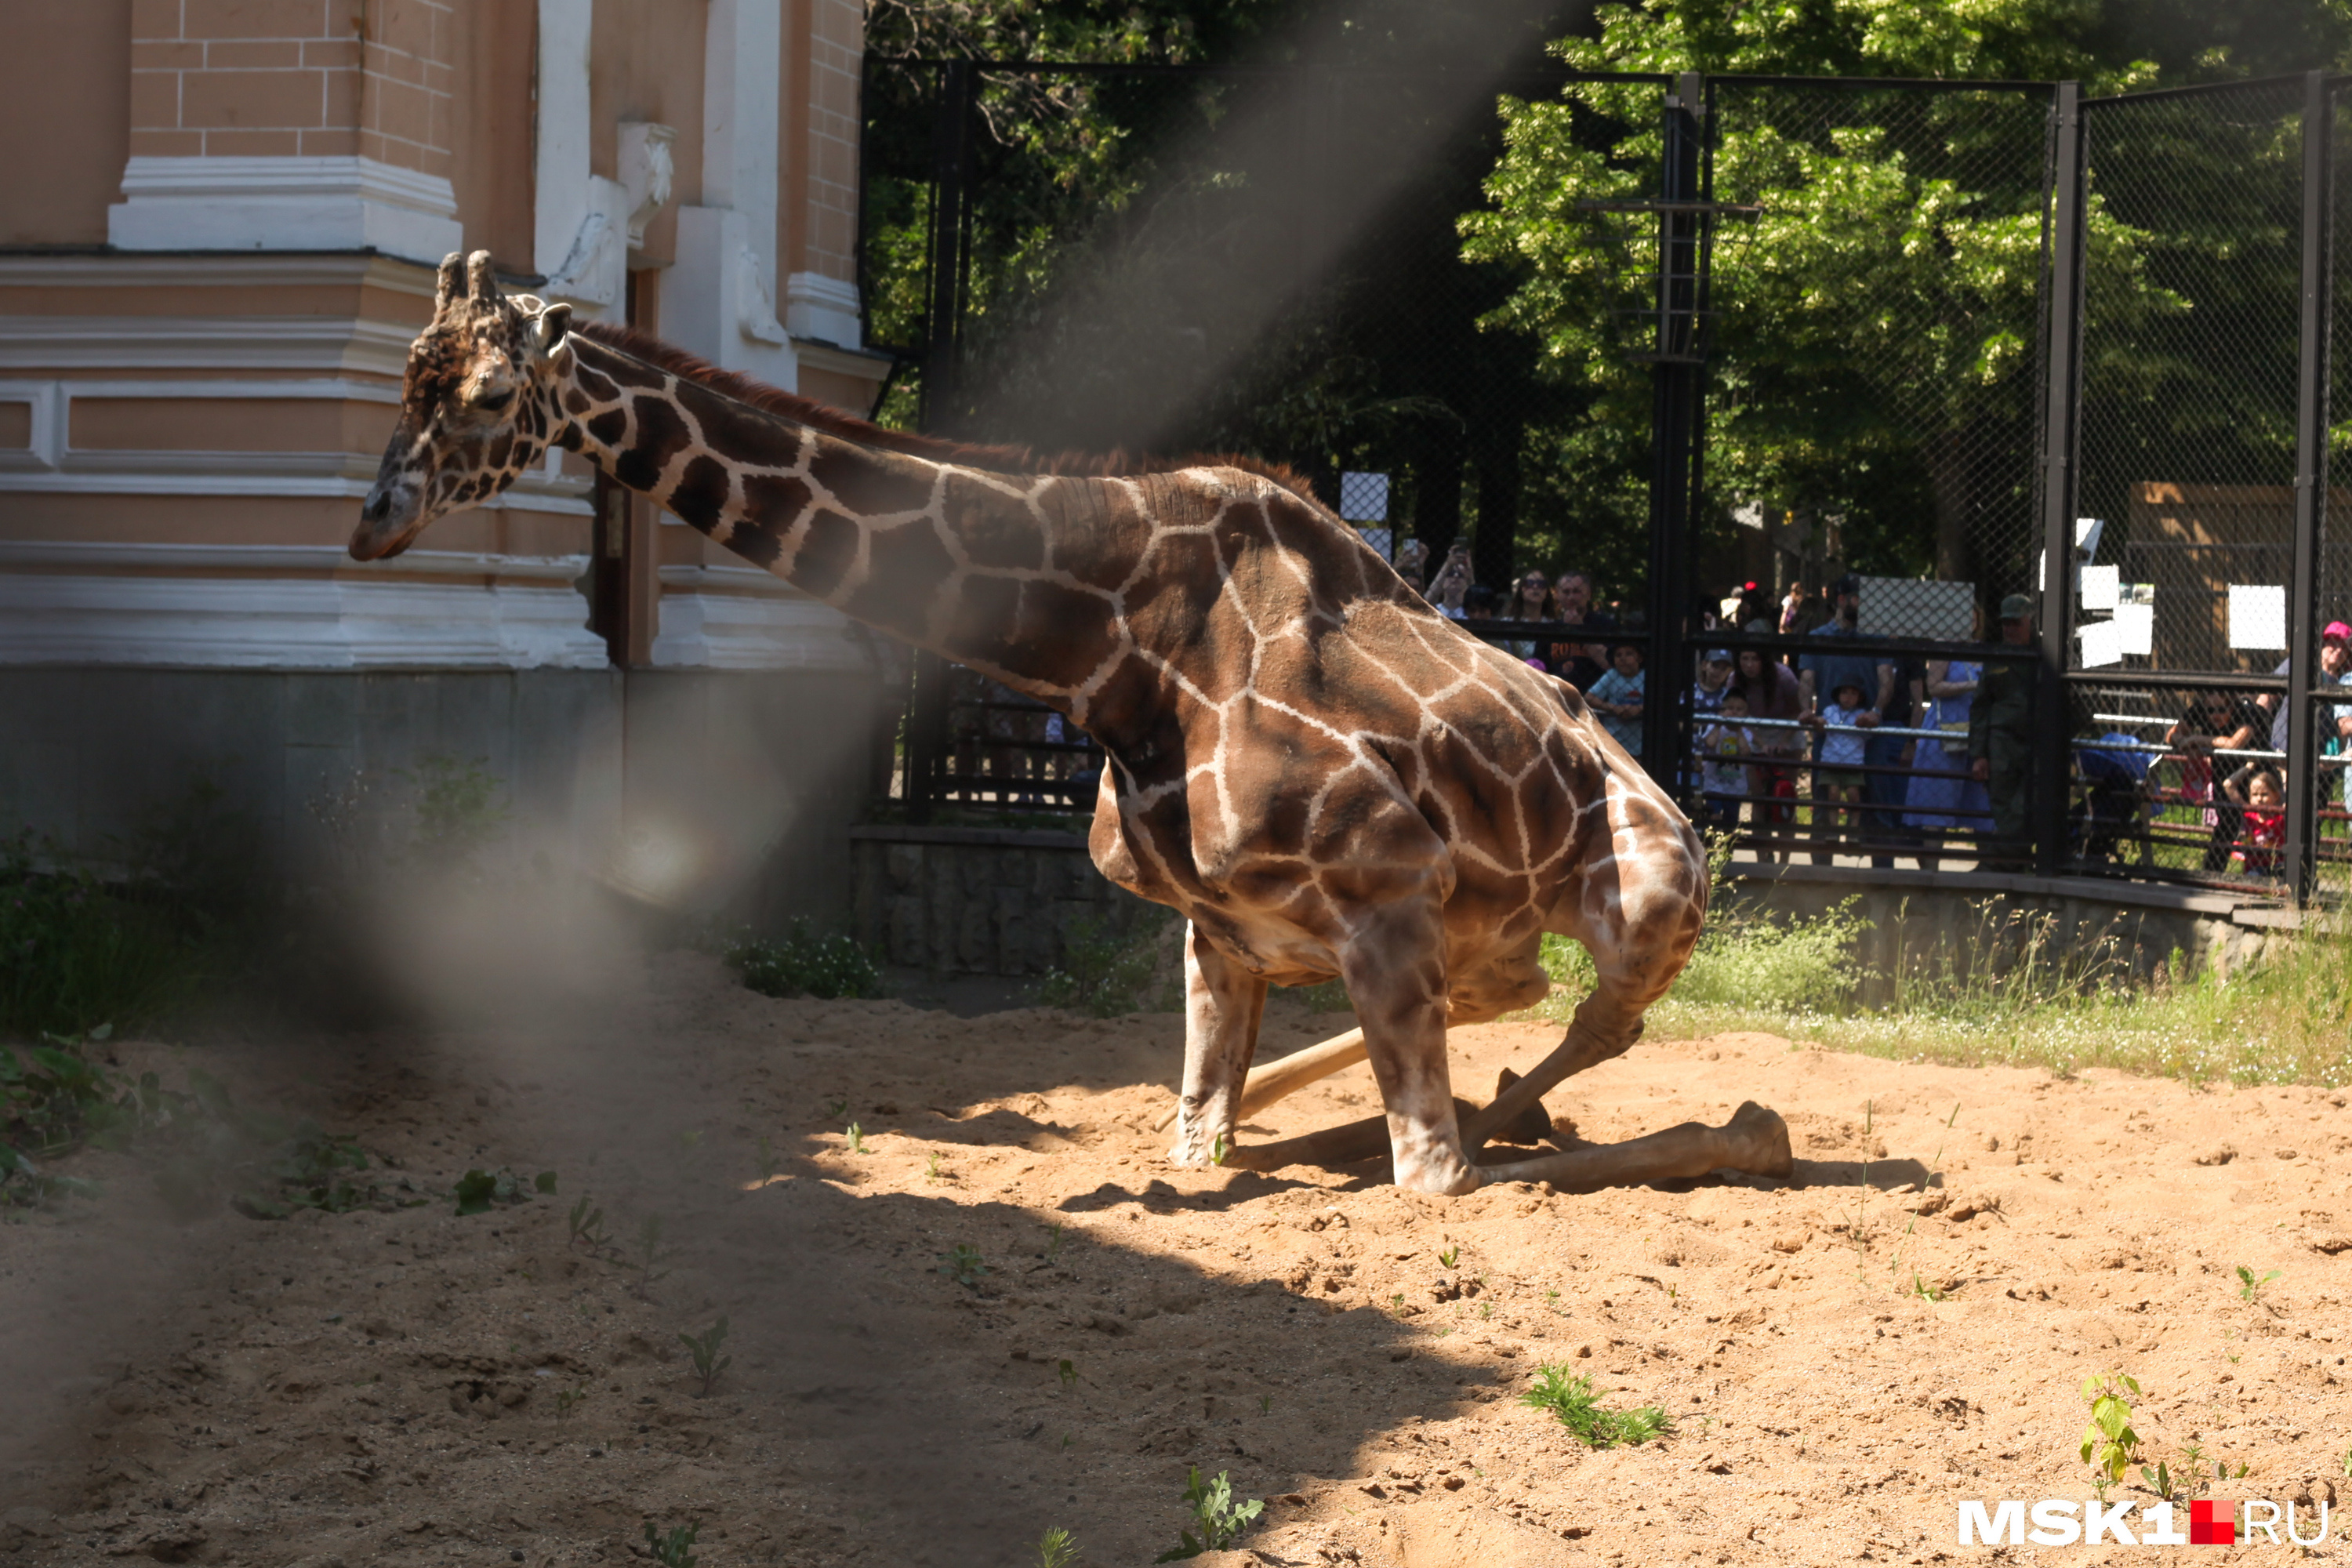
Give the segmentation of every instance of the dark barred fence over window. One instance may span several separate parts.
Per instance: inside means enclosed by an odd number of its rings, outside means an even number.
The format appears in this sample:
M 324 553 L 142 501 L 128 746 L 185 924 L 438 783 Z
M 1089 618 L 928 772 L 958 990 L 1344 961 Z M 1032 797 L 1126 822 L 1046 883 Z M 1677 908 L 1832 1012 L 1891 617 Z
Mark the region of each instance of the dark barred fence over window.
M 1293 466 L 1380 552 L 1435 577 L 1457 542 L 1489 596 L 1464 605 L 1465 631 L 1588 685 L 1619 646 L 1642 649 L 1643 713 L 1618 727 L 1689 808 L 1763 857 L 1805 854 L 2251 887 L 2336 901 L 2352 890 L 2347 832 L 2352 661 L 2327 629 L 2352 617 L 2352 493 L 2330 489 L 2336 258 L 2343 80 L 2322 75 L 2093 100 L 2073 83 L 1257 69 L 868 59 L 863 251 L 869 340 L 898 358 L 882 416 L 956 437 L 1065 447 L 1241 452 Z M 911 816 L 947 803 L 1022 811 L 1088 811 L 1111 757 L 1059 715 L 974 673 L 917 658 L 892 793 Z M 1551 215 L 1545 325 L 1513 313 L 1528 274 L 1477 239 L 1505 149 L 1496 99 L 1559 106 L 1579 184 Z M 1791 666 L 1797 706 L 1724 720 L 1707 656 Z M 1572 573 L 1591 590 L 1591 617 L 1568 625 L 1549 584 Z M 1836 683 L 1854 683 L 1877 728 L 1849 728 L 1837 713 Z M 1782 678 L 1760 668 L 1733 682 L 1764 700 Z M 1809 597 L 1785 618 L 1778 589 L 1793 581 Z M 1510 619 L 1530 580 L 1541 619 Z M 1118 135 L 1038 133 L 1083 121 Z

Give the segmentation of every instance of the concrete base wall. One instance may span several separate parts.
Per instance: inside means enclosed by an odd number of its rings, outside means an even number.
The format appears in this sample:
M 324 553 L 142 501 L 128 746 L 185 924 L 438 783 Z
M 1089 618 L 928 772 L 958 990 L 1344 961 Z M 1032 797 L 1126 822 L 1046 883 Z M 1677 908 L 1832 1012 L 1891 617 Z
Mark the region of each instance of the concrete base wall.
M 2230 970 L 2252 961 L 2294 918 L 2268 898 L 2068 879 L 1790 866 L 1739 867 L 1732 872 L 1732 898 L 1784 918 L 1812 918 L 1853 900 L 1853 912 L 1870 924 L 1857 943 L 1856 970 L 1864 976 L 1889 976 L 1917 963 L 1921 955 L 1961 968 L 1989 962 L 1999 974 L 2023 962 L 2032 945 L 2039 962 L 2100 963 L 2144 980 L 2184 953 L 2192 967 Z M 1889 1001 L 1888 986 L 1865 983 L 1861 1001 L 1874 1005 Z
M 2056 953 L 2078 963 L 2099 952 L 2143 978 L 2185 952 L 2194 965 L 2232 967 L 2250 961 L 2293 917 L 2257 897 L 2062 879 L 1743 865 L 1733 868 L 1731 897 L 1783 917 L 1816 917 L 1848 900 L 1871 928 L 1861 937 L 1855 967 L 1865 975 L 1892 975 L 1900 962 L 1991 962 L 1998 973 L 2017 963 L 2038 932 L 2042 962 Z M 1145 921 L 1173 918 L 1103 879 L 1076 835 L 950 827 L 862 826 L 852 831 L 856 928 L 862 941 L 883 949 L 889 961 L 940 973 L 1035 975 L 1062 963 L 1076 933 L 1125 935 Z M 1872 985 L 1864 1001 L 1885 1000 Z
M 816 671 L 507 670 L 394 672 L 228 671 L 33 667 L 0 669 L 0 834 L 32 829 L 69 857 L 104 863 L 130 858 L 129 837 L 207 791 L 218 791 L 210 816 L 267 876 L 300 882 L 352 869 L 352 860 L 398 853 L 413 839 L 418 791 L 436 757 L 491 775 L 504 813 L 481 857 L 486 867 L 551 869 L 614 883 L 668 909 L 719 911 L 764 922 L 799 912 L 836 920 L 849 912 L 846 830 L 867 801 L 879 687 L 871 674 Z
M 1148 922 L 1173 920 L 1172 912 L 1136 898 L 1110 882 L 1095 868 L 1083 837 L 1068 834 L 951 827 L 869 826 L 854 829 L 850 841 L 855 868 L 855 924 L 861 941 L 882 949 L 889 961 L 939 974 L 967 973 L 1032 977 L 1066 964 L 1072 942 L 1088 937 L 1123 939 Z

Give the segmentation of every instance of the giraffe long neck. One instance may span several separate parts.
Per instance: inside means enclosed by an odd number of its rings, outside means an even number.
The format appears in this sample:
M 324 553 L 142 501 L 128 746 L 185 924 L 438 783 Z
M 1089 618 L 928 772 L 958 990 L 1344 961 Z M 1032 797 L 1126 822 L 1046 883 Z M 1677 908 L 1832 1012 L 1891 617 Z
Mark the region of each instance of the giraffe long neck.
M 991 472 L 874 450 L 751 406 L 586 338 L 572 337 L 570 365 L 554 388 L 563 423 L 557 438 L 624 486 L 646 495 L 730 550 L 854 617 L 1071 710 L 1083 710 L 1087 684 L 1123 642 L 1119 596 L 1150 540 L 1149 479 L 1128 480 Z

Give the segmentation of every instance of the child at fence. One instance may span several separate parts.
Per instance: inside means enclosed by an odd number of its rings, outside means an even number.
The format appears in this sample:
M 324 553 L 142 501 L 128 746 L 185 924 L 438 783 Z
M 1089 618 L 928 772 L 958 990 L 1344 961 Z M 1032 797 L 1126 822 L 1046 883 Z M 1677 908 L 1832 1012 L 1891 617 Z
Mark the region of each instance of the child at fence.
M 1834 689 L 1832 705 L 1806 720 L 1822 733 L 1821 745 L 1814 771 L 1815 827 L 1817 836 L 1826 828 L 1840 832 L 1861 826 L 1863 815 L 1858 808 L 1864 794 L 1866 775 L 1862 772 L 1866 753 L 1865 731 L 1876 727 L 1877 718 L 1862 705 L 1864 694 L 1860 683 L 1844 679 Z
M 1633 757 L 1641 757 L 1644 680 L 1642 648 L 1633 645 L 1620 645 L 1612 652 L 1612 668 L 1600 677 L 1586 694 L 1589 704 L 1601 716 L 1603 726 Z
M 1756 747 L 1752 734 L 1744 721 L 1748 716 L 1746 698 L 1736 690 L 1723 693 L 1715 719 L 1701 731 L 1697 745 L 1702 757 L 1701 774 L 1706 826 L 1734 832 L 1740 823 L 1742 796 L 1748 790 L 1748 770 L 1746 762 Z
M 2279 776 L 2264 765 L 2257 763 L 2240 768 L 2224 781 L 2221 793 L 2230 800 L 2242 805 L 2237 834 L 2231 854 L 2231 868 L 2234 873 L 2272 878 L 2280 874 L 2284 837 L 2284 790 Z

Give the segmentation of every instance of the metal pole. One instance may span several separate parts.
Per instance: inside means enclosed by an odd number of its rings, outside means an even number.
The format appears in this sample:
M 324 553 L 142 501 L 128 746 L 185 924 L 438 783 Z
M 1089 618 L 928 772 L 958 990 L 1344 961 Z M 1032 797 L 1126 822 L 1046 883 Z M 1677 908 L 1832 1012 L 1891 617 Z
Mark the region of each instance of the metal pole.
M 1699 200 L 1704 80 L 1697 73 L 1684 73 L 1664 98 L 1661 202 L 1668 204 L 1659 216 L 1656 356 L 1654 365 L 1654 468 L 1651 489 L 1650 623 L 1654 628 L 1643 715 L 1643 762 L 1654 779 L 1674 790 L 1684 773 L 1685 720 L 1692 678 L 1687 650 L 1687 536 L 1691 522 L 1698 363 L 1697 270 L 1701 215 L 1692 207 Z
M 2064 856 L 2070 772 L 2071 726 L 2063 672 L 2068 668 L 2074 605 L 2074 528 L 2079 467 L 2084 216 L 2086 174 L 2079 82 L 2059 82 L 2055 97 L 2056 144 L 2053 163 L 2051 319 L 2045 426 L 2042 434 L 2043 498 L 2042 580 L 2040 588 L 2041 677 L 2037 684 L 2032 829 L 2038 868 L 2044 875 L 2056 872 Z
M 924 431 L 940 434 L 953 418 L 953 399 L 958 369 L 966 220 L 965 194 L 973 78 L 971 62 L 957 59 L 942 66 L 931 151 L 932 208 L 930 216 L 926 337 L 920 421 Z
M 2289 605 L 2286 765 L 2288 771 L 2284 868 L 2292 898 L 2300 905 L 2311 898 L 2316 864 L 2318 801 L 2326 776 L 2315 765 L 2318 754 L 2317 707 L 2306 695 L 2323 684 L 2316 660 L 2319 540 L 2326 509 L 2331 386 L 2329 370 L 2332 201 L 2332 96 L 2324 73 L 2313 70 L 2305 78 L 2303 136 L 2302 276 L 2296 470 L 2292 559 L 2286 597 Z

